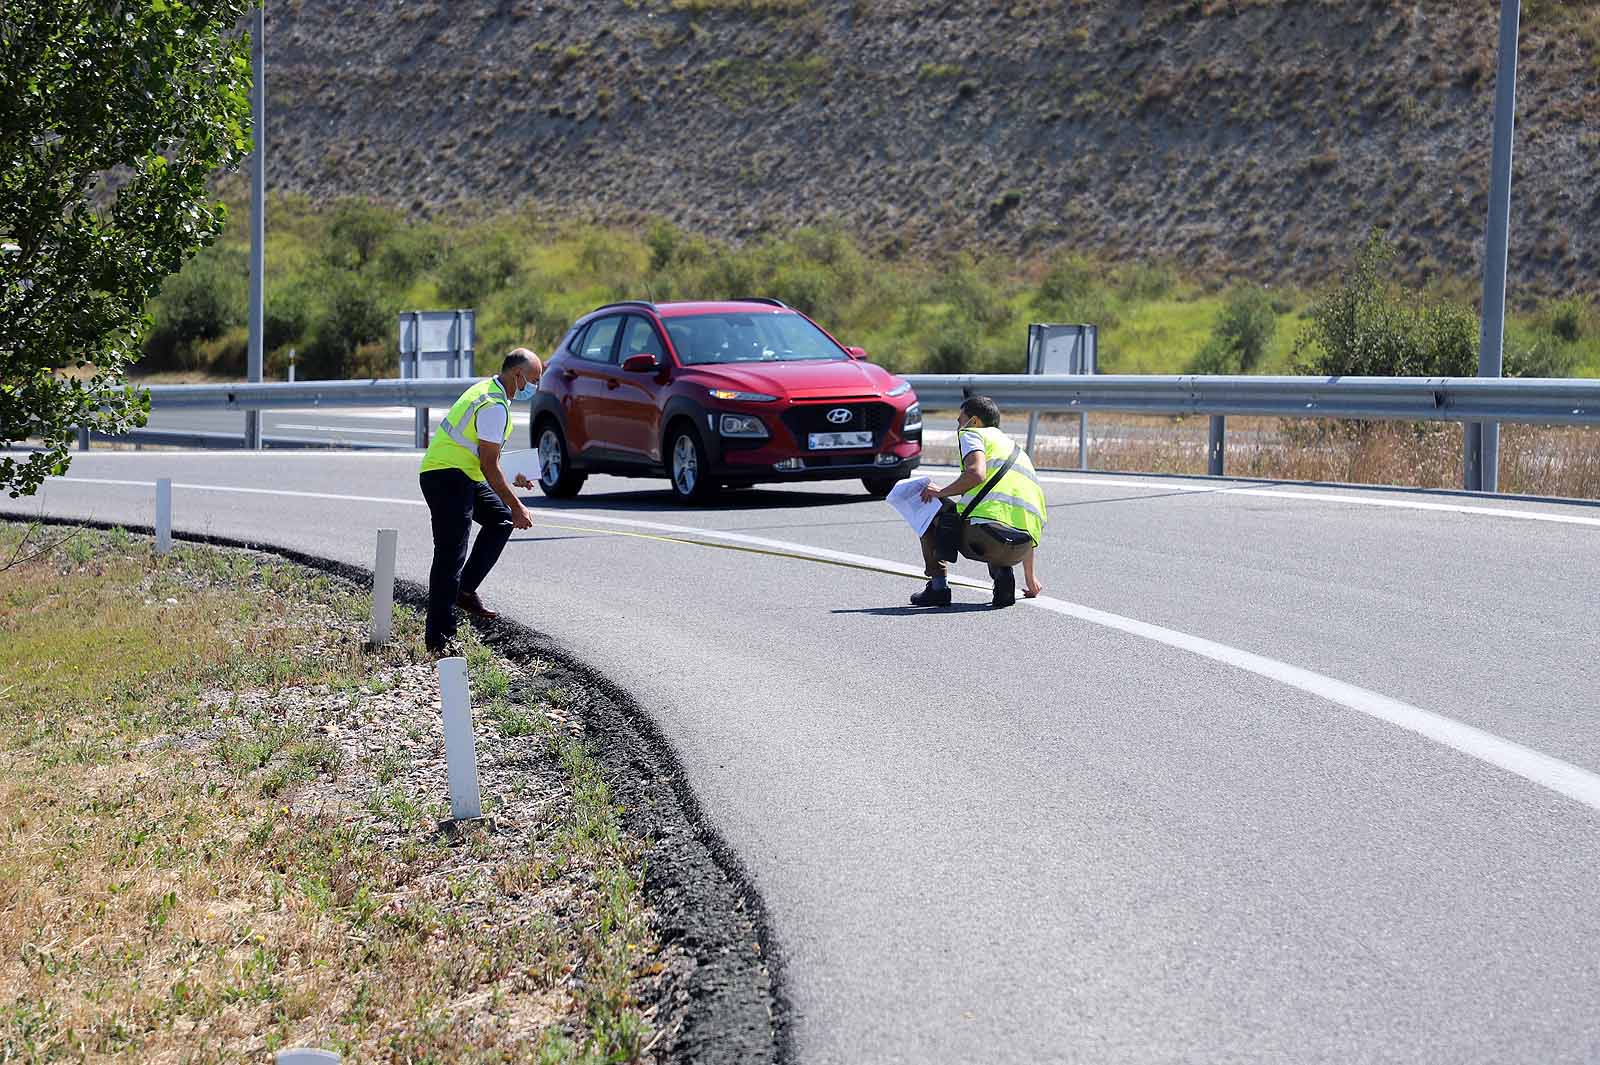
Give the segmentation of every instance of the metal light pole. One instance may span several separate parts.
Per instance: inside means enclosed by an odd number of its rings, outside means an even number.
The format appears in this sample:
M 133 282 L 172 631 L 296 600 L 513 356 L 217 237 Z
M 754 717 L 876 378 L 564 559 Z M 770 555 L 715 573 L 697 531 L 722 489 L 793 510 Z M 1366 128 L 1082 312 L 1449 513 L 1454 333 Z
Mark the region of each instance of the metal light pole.
M 1502 375 L 1516 97 L 1516 77 L 1521 0 L 1502 0 L 1492 168 L 1486 241 L 1479 363 L 1479 377 L 1498 377 Z M 1493 492 L 1498 490 L 1499 423 L 1467 423 L 1465 439 L 1464 485 L 1467 490 Z
M 264 7 L 258 4 L 253 13 L 251 36 L 253 71 L 252 117 L 253 147 L 251 162 L 251 237 L 248 327 L 248 381 L 255 382 L 263 381 L 263 305 L 265 140 Z M 261 449 L 261 412 L 252 410 L 246 412 L 245 433 L 247 449 Z

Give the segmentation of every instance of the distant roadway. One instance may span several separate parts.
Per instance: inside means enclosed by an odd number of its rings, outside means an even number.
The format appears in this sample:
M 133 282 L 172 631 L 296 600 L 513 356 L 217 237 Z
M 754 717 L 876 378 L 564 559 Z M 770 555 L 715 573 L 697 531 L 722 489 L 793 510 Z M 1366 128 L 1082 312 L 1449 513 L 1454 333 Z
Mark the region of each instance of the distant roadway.
M 483 591 L 488 602 L 553 637 L 632 692 L 675 747 L 710 820 L 744 864 L 766 904 L 791 1015 L 794 1060 L 805 1063 L 1596 1062 L 1600 1046 L 1600 508 L 1426 494 L 1119 476 L 1048 474 L 1051 521 L 1041 563 L 1047 599 L 995 613 L 981 588 L 957 588 L 957 611 L 910 611 L 917 548 L 905 525 L 853 483 L 735 492 L 714 508 L 673 507 L 661 482 L 595 477 L 570 505 L 537 504 L 535 529 L 517 535 Z M 149 525 L 155 478 L 172 477 L 178 528 L 278 545 L 370 567 L 376 527 L 399 528 L 402 576 L 425 582 L 430 543 L 411 453 L 87 453 L 35 499 L 2 503 L 4 510 Z

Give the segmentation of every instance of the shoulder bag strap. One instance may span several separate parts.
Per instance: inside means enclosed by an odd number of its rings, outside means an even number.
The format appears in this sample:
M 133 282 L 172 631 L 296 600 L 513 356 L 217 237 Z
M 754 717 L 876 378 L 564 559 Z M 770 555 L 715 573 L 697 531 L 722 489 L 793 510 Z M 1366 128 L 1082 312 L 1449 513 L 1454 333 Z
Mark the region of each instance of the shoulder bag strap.
M 964 521 L 970 517 L 971 512 L 975 509 L 1012 467 L 1021 452 L 1020 446 L 1014 442 L 1013 451 L 994 475 L 990 478 L 961 512 L 961 516 Z

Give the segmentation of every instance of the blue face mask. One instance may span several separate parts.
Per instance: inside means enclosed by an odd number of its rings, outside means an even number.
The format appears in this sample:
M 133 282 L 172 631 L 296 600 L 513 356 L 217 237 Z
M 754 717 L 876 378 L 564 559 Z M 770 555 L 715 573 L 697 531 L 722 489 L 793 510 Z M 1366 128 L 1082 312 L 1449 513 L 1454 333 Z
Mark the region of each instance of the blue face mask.
M 532 399 L 535 394 L 535 386 L 531 383 L 527 383 L 512 396 L 511 398 L 517 401 L 527 401 Z

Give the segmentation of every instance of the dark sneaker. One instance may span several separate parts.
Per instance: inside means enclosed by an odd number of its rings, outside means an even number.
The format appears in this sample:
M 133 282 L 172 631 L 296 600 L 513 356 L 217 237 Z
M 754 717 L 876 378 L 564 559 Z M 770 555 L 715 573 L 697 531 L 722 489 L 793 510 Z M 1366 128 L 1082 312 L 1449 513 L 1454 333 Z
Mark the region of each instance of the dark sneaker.
M 910 601 L 913 606 L 922 607 L 943 607 L 951 605 L 952 595 L 948 586 L 942 589 L 935 589 L 930 585 L 920 592 L 911 596 Z
M 1016 600 L 1016 585 L 1013 567 L 995 567 L 990 570 L 994 580 L 993 598 L 991 605 L 995 608 L 1003 608 L 1013 606 Z
M 456 605 L 468 613 L 485 620 L 493 620 L 499 617 L 498 612 L 490 609 L 485 606 L 476 592 L 463 592 L 458 594 Z

